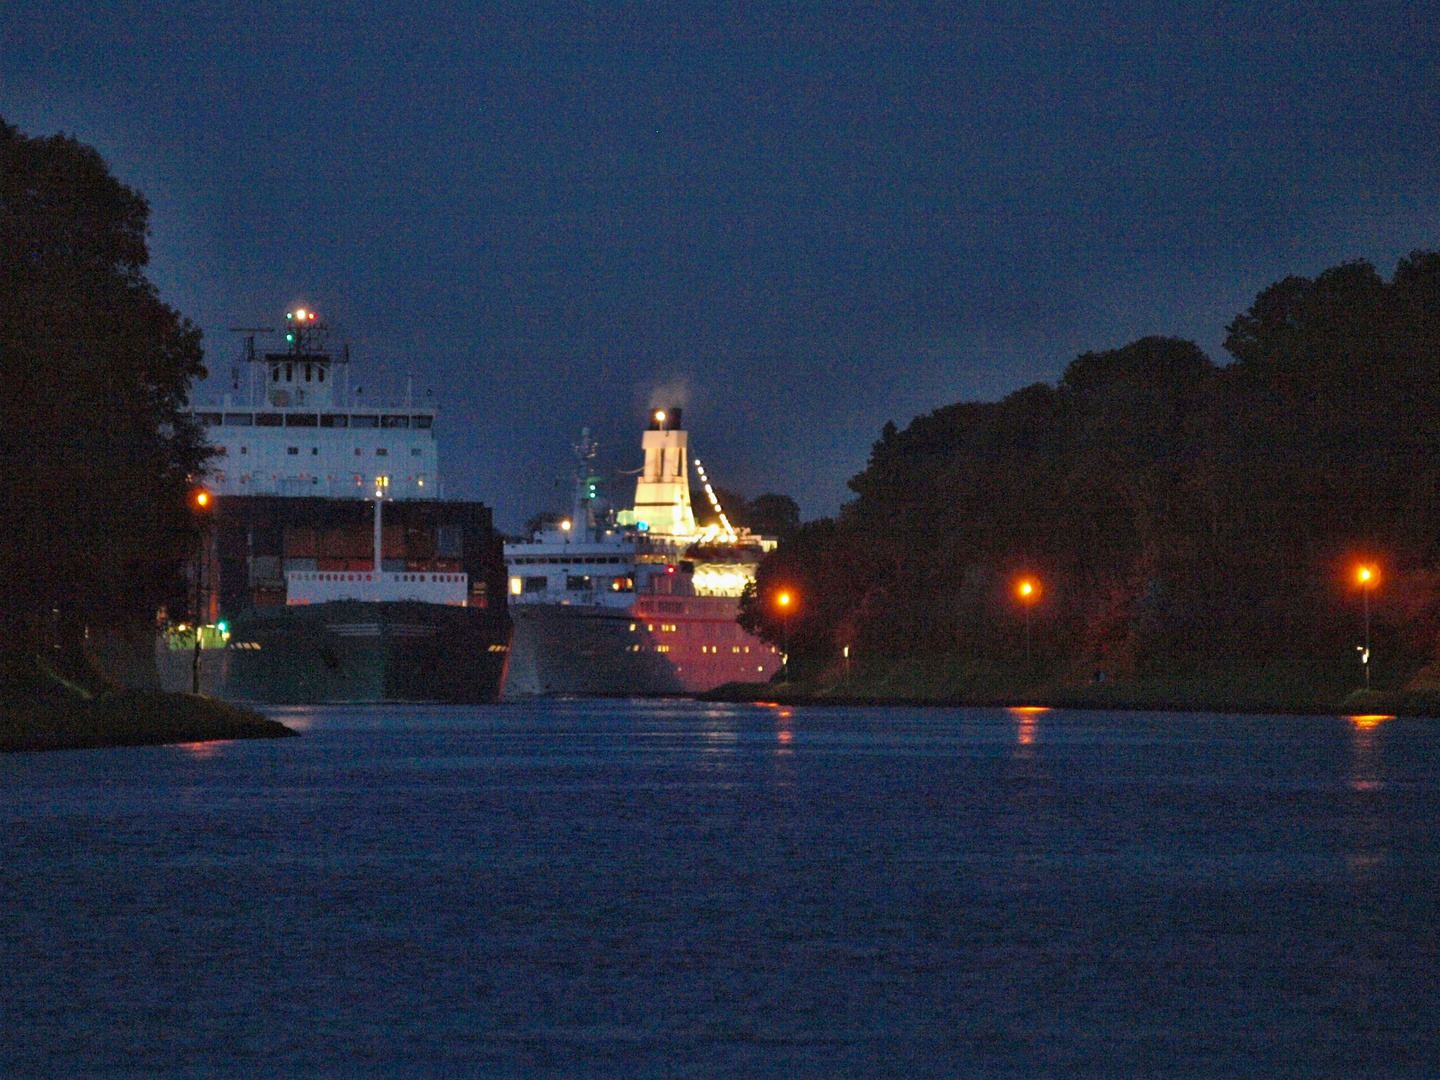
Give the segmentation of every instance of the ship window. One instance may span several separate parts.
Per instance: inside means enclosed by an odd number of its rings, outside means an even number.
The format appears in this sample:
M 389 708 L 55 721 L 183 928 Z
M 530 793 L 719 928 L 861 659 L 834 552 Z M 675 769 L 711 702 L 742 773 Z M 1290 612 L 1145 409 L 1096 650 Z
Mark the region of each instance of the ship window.
M 318 447 L 312 447 L 311 454 L 312 452 L 312 456 L 318 455 Z
M 320 426 L 328 428 L 347 428 L 349 419 L 348 415 L 342 414 L 322 414 L 320 418 Z
M 286 452 L 290 455 L 299 455 L 299 447 L 289 447 Z
M 268 426 L 279 427 L 284 425 L 284 418 L 283 414 L 273 413 L 261 413 L 256 415 L 256 426 Z
M 430 415 L 417 415 L 413 417 L 414 427 L 418 429 L 430 429 L 433 425 L 434 417 Z
M 272 366 L 272 381 L 278 382 L 280 378 L 280 369 L 279 365 Z
M 305 381 L 309 382 L 313 381 L 312 375 L 313 375 L 312 365 L 308 363 L 305 366 Z
M 248 447 L 242 446 L 240 449 L 240 454 L 244 455 L 248 454 Z
M 195 414 L 195 420 L 200 424 L 206 426 L 220 426 L 222 417 L 220 413 L 203 412 Z
M 215 448 L 216 455 L 222 457 L 228 455 L 228 447 L 220 446 Z
M 316 414 L 305 414 L 294 413 L 285 415 L 285 426 L 290 427 L 316 427 L 318 424 L 318 418 Z
M 546 591 L 548 584 L 548 578 L 543 576 L 528 576 L 523 579 L 523 590 L 527 593 L 542 592 Z
M 569 575 L 567 578 L 567 590 L 574 591 L 589 591 L 592 587 L 592 580 L 590 576 L 585 576 Z
M 401 415 L 385 415 L 381 417 L 380 426 L 383 428 L 393 428 L 404 429 L 409 427 L 409 417 Z
M 412 456 L 421 456 L 423 452 L 422 448 L 418 447 L 413 447 L 411 451 Z
M 293 381 L 293 364 L 288 362 L 285 366 L 285 381 L 289 382 Z
M 351 418 L 351 426 L 358 428 L 374 428 L 378 426 L 379 420 L 378 416 L 372 414 L 370 415 L 353 415 Z
M 326 369 L 325 365 L 319 365 L 317 373 L 317 377 L 318 381 L 323 383 L 325 379 Z
M 376 456 L 388 456 L 388 448 L 380 447 L 375 450 Z
M 253 414 L 247 413 L 226 413 L 224 419 L 225 426 L 251 426 L 253 423 Z
M 362 456 L 363 452 L 362 448 L 357 447 L 355 450 L 355 456 Z

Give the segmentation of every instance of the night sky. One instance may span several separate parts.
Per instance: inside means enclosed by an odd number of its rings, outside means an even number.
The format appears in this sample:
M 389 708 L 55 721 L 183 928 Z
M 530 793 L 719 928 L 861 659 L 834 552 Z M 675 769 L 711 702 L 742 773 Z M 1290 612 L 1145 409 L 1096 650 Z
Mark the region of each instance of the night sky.
M 315 305 L 350 339 L 367 398 L 402 386 L 406 374 L 442 402 L 446 494 L 491 502 L 504 528 L 568 499 L 556 486 L 582 424 L 598 432 L 611 468 L 639 465 L 638 432 L 650 401 L 684 403 L 693 446 L 717 482 L 752 496 L 771 489 L 795 495 L 807 517 L 835 512 L 883 423 L 1057 376 L 1073 355 L 1157 332 L 1194 338 L 1219 361 L 1225 324 L 1271 280 L 1363 257 L 1388 274 L 1401 254 L 1440 243 L 1440 4 L 990 4 L 846 9 L 838 5 L 143 3 L 6 0 L 0 12 L 0 115 L 31 135 L 66 131 L 99 148 L 120 178 L 146 192 L 153 209 L 152 275 L 166 299 L 204 327 L 211 371 L 226 377 L 240 347 L 229 326 L 276 322 L 294 301 Z

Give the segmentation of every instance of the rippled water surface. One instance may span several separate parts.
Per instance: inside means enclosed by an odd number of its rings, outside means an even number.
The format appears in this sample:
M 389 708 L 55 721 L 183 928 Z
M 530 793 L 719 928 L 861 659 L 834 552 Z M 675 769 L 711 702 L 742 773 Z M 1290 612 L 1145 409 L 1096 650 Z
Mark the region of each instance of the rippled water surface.
M 0 1074 L 58 1076 L 1440 1076 L 1440 725 L 1432 722 L 969 710 L 791 709 L 650 702 L 560 702 L 487 708 L 342 708 L 276 712 L 306 734 L 293 740 L 0 757 Z

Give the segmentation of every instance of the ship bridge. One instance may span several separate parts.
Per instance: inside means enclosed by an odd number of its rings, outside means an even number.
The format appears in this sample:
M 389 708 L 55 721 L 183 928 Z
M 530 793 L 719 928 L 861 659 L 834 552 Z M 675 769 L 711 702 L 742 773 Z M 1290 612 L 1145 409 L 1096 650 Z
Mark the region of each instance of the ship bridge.
M 388 406 L 362 401 L 362 388 L 351 390 L 349 347 L 333 352 L 326 347 L 326 329 L 313 310 L 298 308 L 286 314 L 286 351 L 256 354 L 254 333 L 269 332 L 257 327 L 246 340 L 242 366 L 234 368 L 231 391 L 219 403 L 188 410 L 217 454 L 208 464 L 206 483 L 218 495 L 372 497 L 377 490 L 390 499 L 437 499 L 442 497 L 435 429 L 438 410 L 430 404 L 419 408 L 409 399 Z

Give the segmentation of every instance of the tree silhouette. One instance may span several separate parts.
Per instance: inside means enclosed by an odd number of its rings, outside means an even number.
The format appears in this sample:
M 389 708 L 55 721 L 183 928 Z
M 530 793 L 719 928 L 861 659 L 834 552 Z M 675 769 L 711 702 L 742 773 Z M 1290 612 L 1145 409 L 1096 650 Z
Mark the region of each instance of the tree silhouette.
M 0 424 L 0 463 L 6 490 L 0 509 L 0 656 L 11 687 L 23 684 L 39 663 L 64 666 L 73 678 L 90 678 L 83 643 L 115 630 L 153 636 L 155 611 L 170 592 L 195 536 L 186 491 L 206 457 L 200 438 L 178 415 L 192 379 L 203 376 L 200 331 L 162 301 L 146 276 L 148 207 L 142 196 L 113 178 L 97 151 L 63 135 L 31 139 L 0 120 Z

